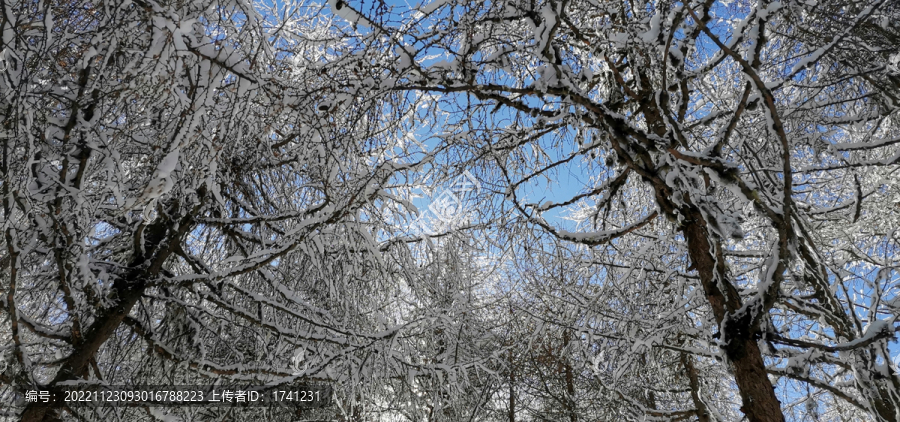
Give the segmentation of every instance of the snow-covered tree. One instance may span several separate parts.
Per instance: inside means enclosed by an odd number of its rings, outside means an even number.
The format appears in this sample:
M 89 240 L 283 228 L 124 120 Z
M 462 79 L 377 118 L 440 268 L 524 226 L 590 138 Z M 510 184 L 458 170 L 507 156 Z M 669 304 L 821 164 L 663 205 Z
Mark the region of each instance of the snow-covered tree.
M 650 302 L 673 299 L 664 312 L 679 312 L 681 324 L 630 337 L 648 347 L 713 354 L 727 365 L 741 400 L 735 405 L 750 421 L 780 421 L 797 409 L 798 391 L 811 391 L 799 400 L 810 403 L 801 413 L 814 419 L 842 406 L 821 407 L 834 399 L 883 421 L 900 419 L 900 382 L 887 345 L 896 330 L 898 190 L 895 180 L 900 163 L 897 121 L 900 93 L 898 3 L 878 0 L 849 2 L 757 1 L 639 1 L 521 0 L 481 3 L 432 1 L 372 29 L 395 40 L 394 89 L 431 93 L 449 99 L 435 107 L 457 118 L 443 140 L 467 166 L 481 169 L 517 209 L 520 217 L 562 240 L 591 247 L 598 265 L 624 265 L 622 273 L 607 272 L 603 287 L 620 286 Z M 546 202 L 534 192 L 539 180 L 558 178 L 567 173 L 587 177 L 576 194 Z M 372 23 L 362 5 L 341 3 L 350 19 Z M 565 215 L 579 223 L 569 228 L 550 216 Z M 677 336 L 688 321 L 696 333 Z M 693 407 L 697 418 L 706 420 L 699 403 Z M 582 292 L 589 303 L 604 296 Z M 666 271 L 650 277 L 645 267 Z M 704 300 L 702 309 L 693 309 L 697 296 Z
M 3 3 L 0 21 L 3 57 L 0 84 L 3 134 L 0 278 L 4 399 L 24 388 L 44 388 L 80 380 L 112 385 L 200 385 L 231 380 L 276 386 L 299 382 L 326 382 L 335 385 L 336 414 L 351 418 L 363 399 L 390 397 L 376 381 L 406 376 L 415 358 L 418 371 L 428 376 L 454 377 L 469 360 L 424 360 L 416 332 L 427 333 L 445 348 L 475 332 L 460 332 L 443 314 L 457 312 L 459 307 L 430 308 L 428 316 L 418 311 L 425 303 L 400 282 L 408 263 L 384 210 L 405 206 L 385 189 L 392 178 L 420 167 L 420 160 L 398 161 L 395 147 L 412 124 L 406 113 L 422 98 L 381 88 L 370 75 L 373 64 L 388 65 L 385 40 L 353 38 L 338 29 L 324 4 L 284 2 L 182 1 L 135 1 L 23 0 Z M 62 410 L 29 404 L 25 409 L 4 408 L 28 421 L 57 420 Z M 89 410 L 69 409 L 67 416 L 108 420 L 117 414 L 92 415 Z M 120 418 L 150 417 L 141 412 Z
M 25 385 L 46 387 L 81 381 L 113 385 L 320 382 L 335 385 L 334 406 L 325 416 L 347 420 L 751 420 L 900 420 L 900 378 L 889 343 L 897 332 L 900 223 L 900 25 L 900 5 L 891 0 L 817 1 L 510 0 L 499 2 L 432 1 L 406 9 L 380 1 L 158 0 L 21 0 L 0 2 L 0 121 L 2 125 L 0 279 L 0 399 Z M 426 212 L 413 205 L 416 189 L 432 189 L 464 172 L 480 180 L 479 203 L 459 222 L 439 221 L 424 235 L 408 227 Z M 2 410 L 23 420 L 167 418 L 157 409 L 78 410 L 30 405 Z M 176 411 L 185 419 L 225 418 L 230 409 Z M 260 411 L 239 417 L 271 420 L 293 416 Z

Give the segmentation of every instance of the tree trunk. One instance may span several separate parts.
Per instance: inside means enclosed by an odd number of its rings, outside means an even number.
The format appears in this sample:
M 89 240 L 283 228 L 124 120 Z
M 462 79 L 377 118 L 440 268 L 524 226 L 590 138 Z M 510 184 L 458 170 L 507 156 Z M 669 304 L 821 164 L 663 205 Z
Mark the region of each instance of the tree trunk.
M 690 257 L 693 265 L 699 273 L 701 282 L 717 323 L 724 328 L 719 337 L 724 342 L 723 349 L 734 369 L 735 380 L 742 400 L 741 411 L 745 413 L 750 422 L 781 422 L 785 420 L 773 387 L 767 375 L 764 362 L 756 340 L 758 334 L 755 328 L 750 326 L 751 320 L 749 313 L 738 319 L 733 319 L 730 315 L 741 308 L 741 300 L 735 287 L 726 277 L 725 262 L 720 243 L 711 244 L 705 222 L 698 211 L 691 214 L 694 221 L 684 223 L 682 230 L 687 240 Z
M 692 357 L 686 353 L 682 352 L 680 357 L 688 378 L 691 391 L 692 400 L 695 406 L 695 414 L 698 418 L 698 422 L 710 422 L 709 412 L 705 404 L 700 396 L 700 384 L 697 371 L 692 362 Z
M 734 369 L 735 380 L 742 400 L 742 410 L 750 422 L 781 422 L 785 420 L 773 387 L 768 377 L 763 359 L 756 340 L 759 334 L 753 325 L 750 313 L 746 311 L 739 320 L 732 317 L 733 313 L 741 309 L 742 301 L 734 284 L 727 278 L 726 263 L 719 240 L 709 241 L 714 238 L 709 231 L 703 213 L 686 199 L 687 204 L 677 205 L 671 200 L 672 191 L 663 179 L 657 179 L 653 181 L 657 202 L 664 213 L 673 218 L 679 213 L 683 219 L 680 229 L 688 242 L 688 252 L 694 269 L 698 271 L 703 288 L 717 323 L 725 331 L 719 333 L 723 350 Z M 645 116 L 651 129 L 657 136 L 666 137 L 666 125 L 655 105 L 651 91 L 644 91 Z M 644 162 L 652 162 L 652 158 L 645 153 L 641 153 Z M 642 75 L 644 86 L 652 86 L 647 76 Z M 644 172 L 639 165 L 632 163 L 631 168 Z M 623 154 L 621 147 L 617 147 L 617 154 Z
M 113 283 L 111 295 L 118 301 L 116 305 L 102 310 L 88 329 L 80 342 L 72 353 L 65 361 L 48 387 L 56 386 L 63 382 L 78 379 L 85 373 L 91 360 L 100 348 L 116 330 L 142 296 L 150 280 L 162 271 L 163 265 L 174 250 L 182 236 L 189 231 L 191 216 L 182 219 L 176 228 L 169 225 L 170 221 L 161 218 L 149 225 L 139 229 L 135 234 L 136 244 L 144 247 L 137 248 L 125 274 Z M 60 402 L 54 407 L 40 406 L 33 403 L 28 405 L 22 415 L 21 422 L 37 422 L 58 420 Z
M 114 290 L 123 294 L 115 307 L 108 309 L 96 319 L 80 344 L 61 368 L 49 386 L 55 386 L 62 382 L 78 379 L 80 374 L 84 374 L 90 360 L 105 342 L 119 326 L 142 295 L 146 287 L 143 282 L 138 285 L 131 285 L 132 289 L 127 291 Z M 46 420 L 55 420 L 58 409 L 44 406 L 29 405 L 22 415 L 21 422 L 38 422 Z

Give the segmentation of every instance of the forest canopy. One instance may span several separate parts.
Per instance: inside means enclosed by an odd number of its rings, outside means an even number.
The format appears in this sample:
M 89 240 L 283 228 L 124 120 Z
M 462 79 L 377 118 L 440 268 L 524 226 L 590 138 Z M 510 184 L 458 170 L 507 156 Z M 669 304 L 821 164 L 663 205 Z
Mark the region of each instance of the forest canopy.
M 294 420 L 298 417 L 350 421 L 900 421 L 900 115 L 900 3 L 889 0 L 697 0 L 508 0 L 493 2 L 434 0 L 418 4 L 379 0 L 0 0 L 0 408 L 0 416 L 21 421 Z M 41 405 L 23 400 L 22 392 L 71 385 L 258 385 L 276 389 L 298 384 L 329 386 L 334 397 L 327 408 L 300 411 L 266 408 Z

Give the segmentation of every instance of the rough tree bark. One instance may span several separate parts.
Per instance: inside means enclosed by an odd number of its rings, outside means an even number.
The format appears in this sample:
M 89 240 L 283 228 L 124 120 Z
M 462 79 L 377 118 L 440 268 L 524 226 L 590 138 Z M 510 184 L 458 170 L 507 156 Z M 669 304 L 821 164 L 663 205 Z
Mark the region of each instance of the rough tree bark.
M 695 414 L 698 418 L 698 422 L 710 422 L 709 413 L 706 405 L 700 396 L 700 381 L 698 375 L 697 370 L 692 361 L 692 357 L 685 353 L 681 353 L 680 357 L 682 365 L 685 369 L 686 374 L 689 381 L 691 392 L 691 397 L 696 409 L 695 410 Z
M 750 326 L 752 321 L 748 313 L 744 318 L 735 319 L 729 317 L 741 308 L 742 304 L 738 293 L 733 284 L 728 281 L 721 245 L 715 244 L 711 245 L 705 223 L 699 215 L 695 215 L 696 220 L 691 224 L 684 225 L 683 232 L 688 242 L 690 257 L 699 274 L 704 291 L 715 316 L 716 321 L 723 330 L 719 333 L 723 350 L 733 366 L 735 379 L 742 399 L 742 409 L 750 422 L 781 422 L 785 420 L 780 405 L 766 371 L 761 352 L 757 344 L 758 330 Z

